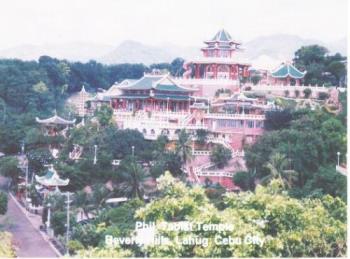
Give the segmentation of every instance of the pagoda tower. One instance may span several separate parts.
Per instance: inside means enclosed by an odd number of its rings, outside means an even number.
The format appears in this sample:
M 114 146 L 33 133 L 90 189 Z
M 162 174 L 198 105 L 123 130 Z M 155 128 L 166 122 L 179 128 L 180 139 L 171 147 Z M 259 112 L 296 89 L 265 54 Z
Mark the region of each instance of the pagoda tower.
M 235 91 L 239 87 L 241 82 L 244 78 L 249 76 L 248 68 L 250 67 L 250 63 L 242 62 L 236 53 L 243 51 L 240 49 L 241 43 L 233 39 L 229 33 L 223 29 L 219 31 L 209 40 L 204 41 L 205 47 L 201 48 L 202 56 L 196 59 L 185 62 L 183 68 L 184 66 L 185 71 L 181 80 L 181 84 L 183 84 L 203 90 L 198 94 L 212 97 L 217 89 L 226 88 Z

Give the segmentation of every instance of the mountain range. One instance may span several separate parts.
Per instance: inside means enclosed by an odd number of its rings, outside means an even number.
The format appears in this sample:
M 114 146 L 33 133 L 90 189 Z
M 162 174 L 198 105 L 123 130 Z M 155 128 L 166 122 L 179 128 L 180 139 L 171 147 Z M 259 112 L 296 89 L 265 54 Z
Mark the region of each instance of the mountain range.
M 61 59 L 66 59 L 72 61 L 77 61 L 86 62 L 90 60 L 94 60 L 106 64 L 129 63 L 143 63 L 147 65 L 154 63 L 171 62 L 174 58 L 179 57 L 186 59 L 191 59 L 200 55 L 200 48 L 204 45 L 184 47 L 175 45 L 171 43 L 166 43 L 156 46 L 147 45 L 140 42 L 127 40 L 117 46 L 86 42 L 76 42 L 61 44 L 29 45 L 22 45 L 11 48 L 0 50 L 0 58 L 18 58 L 24 60 L 36 60 L 43 55 L 47 55 Z M 332 42 L 323 42 L 319 40 L 309 39 L 305 39 L 295 35 L 279 34 L 258 37 L 242 44 L 243 51 L 239 54 L 241 58 L 253 64 L 253 66 L 270 68 L 283 61 L 292 59 L 296 50 L 302 46 L 317 44 L 324 46 L 332 53 L 338 52 L 344 55 L 347 53 L 347 43 L 345 38 Z

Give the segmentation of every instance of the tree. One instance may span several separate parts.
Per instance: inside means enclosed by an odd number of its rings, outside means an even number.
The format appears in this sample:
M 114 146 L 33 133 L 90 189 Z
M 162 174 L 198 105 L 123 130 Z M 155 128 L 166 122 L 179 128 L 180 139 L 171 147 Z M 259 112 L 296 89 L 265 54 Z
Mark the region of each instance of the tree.
M 106 126 L 111 123 L 113 112 L 112 108 L 110 106 L 104 105 L 97 110 L 96 109 L 95 115 L 97 118 L 99 122 L 102 127 Z
M 0 191 L 0 215 L 4 215 L 7 211 L 7 207 L 8 201 L 7 195 L 3 192 Z
M 247 192 L 241 192 L 240 194 L 228 193 L 224 196 L 224 205 L 220 210 L 213 205 L 206 196 L 204 190 L 199 187 L 188 187 L 183 183 L 171 177 L 168 173 L 158 179 L 160 196 L 136 212 L 135 216 L 137 220 L 149 222 L 175 223 L 185 221 L 191 223 L 226 224 L 238 227 L 224 232 L 213 230 L 204 232 L 202 228 L 194 231 L 172 231 L 163 228 L 158 224 L 154 227 L 170 240 L 170 245 L 162 244 L 151 244 L 145 247 L 148 256 L 155 257 L 171 256 L 176 257 L 254 257 L 279 256 L 287 257 L 320 256 L 341 256 L 346 254 L 346 204 L 338 198 L 326 196 L 321 199 L 315 199 L 297 200 L 286 195 L 279 180 L 273 180 L 268 187 L 257 186 L 255 193 Z M 256 244 L 231 244 L 223 245 L 215 242 L 214 237 L 236 237 L 244 239 L 248 234 L 262 238 L 266 237 L 264 245 L 260 246 Z M 205 247 L 198 244 L 185 245 L 175 241 L 182 240 L 189 237 L 201 239 L 205 238 L 209 241 Z
M 290 93 L 289 90 L 285 90 L 284 93 L 285 97 L 288 97 Z
M 237 185 L 244 191 L 250 190 L 253 191 L 255 190 L 255 184 L 256 170 L 251 170 L 247 171 L 240 171 L 235 173 L 233 177 L 233 183 Z
M 309 98 L 312 92 L 313 91 L 309 88 L 305 88 L 303 91 L 304 95 L 305 98 Z
M 11 178 L 12 182 L 16 182 L 20 173 L 20 169 L 18 167 L 18 162 L 17 158 L 7 156 L 9 157 L 4 157 L 0 159 L 0 172 L 3 176 Z
M 290 109 L 282 109 L 284 110 L 279 110 L 267 111 L 265 117 L 266 115 L 265 128 L 267 130 L 276 130 L 288 127 L 288 126 L 292 120 L 292 113 Z
M 191 139 L 189 134 L 183 129 L 179 132 L 178 137 L 178 139 L 176 143 L 176 152 L 179 156 L 180 157 L 183 164 L 186 164 L 187 160 L 191 158 L 192 156 L 192 152 Z
M 262 78 L 262 77 L 263 76 L 259 75 L 255 74 L 257 75 L 252 75 L 251 78 L 252 83 L 255 85 L 257 85 Z
M 293 170 L 289 169 L 287 170 L 288 165 L 289 161 L 288 160 L 284 154 L 277 153 L 270 155 L 270 160 L 267 162 L 265 166 L 269 169 L 269 174 L 262 178 L 261 181 L 263 183 L 267 183 L 271 181 L 272 179 L 276 179 L 280 180 L 283 184 L 285 187 L 285 184 L 288 188 L 292 188 L 293 182 L 297 180 L 297 173 Z
M 197 142 L 201 145 L 204 145 L 206 143 L 208 136 L 209 132 L 207 130 L 203 129 L 197 129 L 196 132 L 196 138 Z
M 299 49 L 295 52 L 295 56 L 294 60 L 296 67 L 302 70 L 306 70 L 307 72 L 305 76 L 304 81 L 306 85 L 312 84 L 325 85 L 337 85 L 346 84 L 346 66 L 343 62 L 347 59 L 338 53 L 334 55 L 329 55 L 328 50 L 324 47 L 317 45 L 312 45 L 308 46 L 304 46 Z
M 130 197 L 136 197 L 140 199 L 141 200 L 143 200 L 143 192 L 142 181 L 143 181 L 145 177 L 145 173 L 142 168 L 136 161 L 134 157 L 128 157 L 123 160 L 122 161 L 120 167 L 121 178 L 125 181 L 122 187 L 124 189 L 124 193 L 128 195 Z
M 171 75 L 177 77 L 181 76 L 184 72 L 183 63 L 184 63 L 184 59 L 180 58 L 177 58 L 173 60 L 170 65 L 170 71 Z
M 232 154 L 231 150 L 227 148 L 220 144 L 214 147 L 210 156 L 210 160 L 219 168 L 222 168 L 227 165 L 231 158 L 232 158 Z

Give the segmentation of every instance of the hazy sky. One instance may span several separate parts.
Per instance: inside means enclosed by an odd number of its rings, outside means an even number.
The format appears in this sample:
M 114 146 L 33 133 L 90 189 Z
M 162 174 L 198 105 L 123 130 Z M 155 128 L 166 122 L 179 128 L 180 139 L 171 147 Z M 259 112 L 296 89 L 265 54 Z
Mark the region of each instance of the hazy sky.
M 34 44 L 57 43 L 83 41 L 101 43 L 115 46 L 122 41 L 127 39 L 155 45 L 166 42 L 182 45 L 198 46 L 204 40 L 213 36 L 218 29 L 225 28 L 235 38 L 244 42 L 258 36 L 278 33 L 295 34 L 305 38 L 312 38 L 324 41 L 334 41 L 346 36 L 347 30 L 347 0 L 181 0 L 21 0 L 0 0 L 0 49 L 23 44 Z

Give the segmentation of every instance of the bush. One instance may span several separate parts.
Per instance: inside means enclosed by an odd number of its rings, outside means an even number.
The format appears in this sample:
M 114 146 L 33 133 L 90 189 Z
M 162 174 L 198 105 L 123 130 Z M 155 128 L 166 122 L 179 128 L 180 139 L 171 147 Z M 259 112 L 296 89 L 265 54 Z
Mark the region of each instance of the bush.
M 84 247 L 79 241 L 75 240 L 70 240 L 68 244 L 68 248 L 70 256 L 71 255 L 75 255 L 77 252 L 77 251 L 85 249 Z
M 227 148 L 222 145 L 217 145 L 213 150 L 211 156 L 210 154 L 210 159 L 218 168 L 222 168 L 227 165 L 229 161 L 232 157 L 232 153 L 230 149 Z
M 312 92 L 310 88 L 307 88 L 303 90 L 304 96 L 305 98 L 309 98 Z
M 325 92 L 320 92 L 318 95 L 318 99 L 322 100 L 326 100 L 329 96 L 329 94 Z
M 8 232 L 0 232 L 0 258 L 12 258 L 16 257 L 16 256 L 14 248 L 12 244 L 12 234 Z
M 7 211 L 8 199 L 6 194 L 2 192 L 0 192 L 0 215 L 4 215 Z
M 288 97 L 290 93 L 289 90 L 285 90 L 284 93 L 285 97 Z
M 238 171 L 240 172 L 235 173 L 233 177 L 233 181 L 235 185 L 239 186 L 243 191 L 252 190 L 256 189 L 255 188 L 255 181 L 254 174 L 250 173 L 252 172 L 242 171 Z

